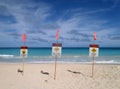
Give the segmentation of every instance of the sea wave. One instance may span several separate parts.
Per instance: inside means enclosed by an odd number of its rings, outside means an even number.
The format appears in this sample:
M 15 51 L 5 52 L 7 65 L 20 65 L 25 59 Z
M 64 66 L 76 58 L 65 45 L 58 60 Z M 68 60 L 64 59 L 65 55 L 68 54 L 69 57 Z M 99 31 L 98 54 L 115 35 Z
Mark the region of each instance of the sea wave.
M 120 62 L 116 62 L 115 60 L 110 60 L 108 61 L 95 61 L 95 63 L 99 63 L 112 64 L 120 64 Z
M 80 59 L 85 58 L 90 58 L 88 59 L 93 58 L 88 56 L 90 55 L 62 55 L 63 56 L 57 58 L 63 59 L 61 58 L 65 59 L 70 58 L 70 59 L 73 58 L 77 59 L 80 58 Z M 39 55 L 28 55 L 27 59 L 28 58 L 44 58 L 42 59 L 47 58 L 55 58 L 51 55 L 45 55 L 43 56 Z M 15 55 L 5 54 L 0 54 L 0 57 L 7 58 L 22 58 L 18 55 Z M 107 59 L 111 58 L 109 59 L 115 58 L 116 59 L 120 59 L 120 55 L 116 56 L 103 56 L 95 57 L 96 59 L 100 59 L 98 58 L 103 59 Z
M 13 55 L 12 55 L 0 54 L 0 58 L 13 58 L 15 56 Z
M 120 62 L 116 62 L 112 60 L 108 61 L 95 61 L 95 64 L 120 64 Z M 92 60 L 91 62 L 78 62 L 66 61 L 56 61 L 59 63 L 72 63 L 79 64 L 77 63 L 84 64 L 92 64 Z M 55 61 L 35 61 L 31 62 L 26 62 L 29 63 L 33 63 L 37 64 L 42 63 L 55 63 Z
M 74 63 L 91 63 L 92 62 L 92 58 L 87 55 L 62 55 L 61 57 L 57 59 L 59 63 L 60 62 L 71 63 L 71 62 Z M 30 63 L 45 63 L 43 62 L 47 63 L 51 63 L 52 62 L 53 63 L 55 59 L 55 58 L 49 55 L 45 56 L 29 56 L 23 60 L 25 60 L 25 62 Z M 95 60 L 96 63 L 120 63 L 120 56 L 98 56 L 100 57 L 96 57 Z M 23 59 L 19 56 L 13 55 L 4 54 L 0 54 L 0 62 L 19 62 L 23 61 L 20 59 Z

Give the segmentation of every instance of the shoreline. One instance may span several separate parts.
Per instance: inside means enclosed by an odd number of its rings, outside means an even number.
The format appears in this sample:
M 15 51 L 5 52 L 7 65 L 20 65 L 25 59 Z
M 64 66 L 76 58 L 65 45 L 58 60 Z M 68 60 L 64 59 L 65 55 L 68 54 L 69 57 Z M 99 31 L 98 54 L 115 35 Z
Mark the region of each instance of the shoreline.
M 57 61 L 57 64 L 74 64 L 87 65 L 92 65 L 92 62 L 61 62 Z M 51 62 L 24 62 L 24 64 L 54 64 L 56 62 L 53 61 Z M 96 63 L 96 62 L 93 64 L 98 65 L 120 65 L 120 63 L 115 62 L 117 63 Z M 21 64 L 23 62 L 0 62 L 0 64 Z

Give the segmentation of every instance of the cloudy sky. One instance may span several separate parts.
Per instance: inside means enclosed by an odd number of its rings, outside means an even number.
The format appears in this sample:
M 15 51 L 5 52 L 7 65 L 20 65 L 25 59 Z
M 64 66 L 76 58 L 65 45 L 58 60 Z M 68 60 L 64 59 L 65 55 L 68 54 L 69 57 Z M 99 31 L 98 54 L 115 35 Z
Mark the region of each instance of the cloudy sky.
M 30 47 L 51 47 L 52 42 L 56 42 L 55 35 L 57 30 L 60 29 L 60 31 L 59 36 L 60 34 L 59 42 L 61 42 L 62 43 L 64 47 L 87 47 L 90 45 L 89 44 L 93 43 L 93 33 L 96 32 L 97 34 L 97 39 L 96 43 L 100 45 L 102 47 L 120 47 L 120 0 L 0 0 L 0 47 L 18 47 L 22 45 L 23 45 L 21 38 L 21 35 L 26 32 L 27 36 L 26 44 Z

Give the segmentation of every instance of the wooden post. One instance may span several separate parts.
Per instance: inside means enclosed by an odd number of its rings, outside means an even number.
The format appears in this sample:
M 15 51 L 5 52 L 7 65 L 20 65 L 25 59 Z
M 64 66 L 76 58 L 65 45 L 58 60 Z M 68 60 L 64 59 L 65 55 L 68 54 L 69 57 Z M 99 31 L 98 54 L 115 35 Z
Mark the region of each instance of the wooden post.
M 92 69 L 92 77 L 94 80 L 94 55 L 93 53 L 93 58 Z
M 57 61 L 57 55 L 55 55 L 55 61 L 54 72 L 54 80 L 56 80 L 56 73 Z
M 22 75 L 23 77 L 24 73 L 24 58 L 22 58 L 22 72 L 23 70 Z

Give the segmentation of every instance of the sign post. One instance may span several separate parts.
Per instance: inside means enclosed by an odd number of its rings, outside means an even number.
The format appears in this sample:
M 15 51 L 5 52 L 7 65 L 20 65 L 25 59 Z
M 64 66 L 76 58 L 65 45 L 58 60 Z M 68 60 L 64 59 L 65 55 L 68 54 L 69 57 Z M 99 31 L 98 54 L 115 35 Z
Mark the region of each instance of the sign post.
M 56 78 L 56 72 L 57 62 L 57 58 L 61 57 L 62 48 L 62 44 L 60 43 L 58 43 L 59 35 L 59 31 L 61 30 L 57 30 L 56 35 L 56 43 L 53 43 L 52 46 L 52 55 L 55 59 L 54 72 L 54 81 Z
M 89 52 L 89 56 L 92 57 L 93 61 L 92 59 L 92 76 L 94 79 L 94 61 L 95 57 L 98 57 L 99 51 L 99 45 L 95 44 L 90 44 Z
M 52 55 L 55 59 L 55 66 L 54 70 L 55 68 L 54 73 L 54 81 L 56 78 L 56 72 L 57 62 L 57 58 L 60 58 L 61 56 L 62 48 L 62 44 L 60 43 L 53 43 L 52 46 Z
M 57 54 L 55 57 L 55 65 L 54 69 L 55 67 L 54 72 L 54 81 L 56 78 L 56 73 L 57 61 Z
M 18 72 L 21 72 L 23 77 L 24 73 L 24 61 L 26 57 L 27 59 L 28 53 L 28 48 L 29 47 L 25 46 L 26 37 L 26 34 L 23 34 L 22 36 L 22 40 L 24 44 L 24 46 L 21 46 L 20 51 L 20 56 L 22 60 L 22 70 L 19 69 Z
M 26 46 L 21 46 L 20 55 L 20 56 L 22 59 L 22 76 L 24 73 L 24 61 L 26 57 L 27 59 L 28 51 L 28 47 Z
M 94 33 L 94 44 L 90 44 L 89 47 L 89 56 L 92 57 L 92 78 L 94 78 L 94 63 L 95 57 L 98 57 L 99 55 L 99 45 L 97 44 L 95 44 L 96 37 L 96 33 Z

